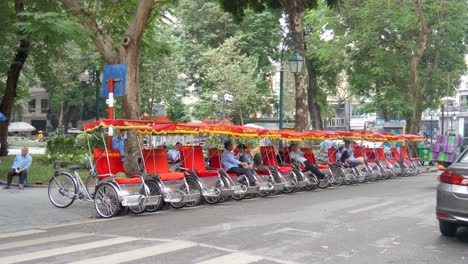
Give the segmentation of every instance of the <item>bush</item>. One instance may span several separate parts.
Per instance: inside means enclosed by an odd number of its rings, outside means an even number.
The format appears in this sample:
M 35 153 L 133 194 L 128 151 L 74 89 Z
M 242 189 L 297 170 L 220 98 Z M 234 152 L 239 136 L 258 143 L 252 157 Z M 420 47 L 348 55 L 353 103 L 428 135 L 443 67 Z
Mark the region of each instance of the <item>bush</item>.
M 81 147 L 76 144 L 75 138 L 67 138 L 63 136 L 55 136 L 57 137 L 50 138 L 47 142 L 47 152 L 46 150 L 47 157 L 50 162 L 57 162 L 61 166 L 65 166 L 71 164 L 78 164 L 82 166 L 87 166 L 87 162 L 86 155 L 87 152 L 86 148 Z

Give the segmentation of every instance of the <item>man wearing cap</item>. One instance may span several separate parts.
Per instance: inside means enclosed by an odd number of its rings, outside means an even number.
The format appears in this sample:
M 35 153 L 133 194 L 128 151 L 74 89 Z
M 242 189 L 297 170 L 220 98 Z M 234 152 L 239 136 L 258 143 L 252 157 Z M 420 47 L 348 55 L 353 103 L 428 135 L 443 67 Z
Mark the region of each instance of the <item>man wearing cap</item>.
M 44 138 L 43 132 L 42 131 L 38 131 L 38 133 L 37 138 L 38 142 L 42 142 Z

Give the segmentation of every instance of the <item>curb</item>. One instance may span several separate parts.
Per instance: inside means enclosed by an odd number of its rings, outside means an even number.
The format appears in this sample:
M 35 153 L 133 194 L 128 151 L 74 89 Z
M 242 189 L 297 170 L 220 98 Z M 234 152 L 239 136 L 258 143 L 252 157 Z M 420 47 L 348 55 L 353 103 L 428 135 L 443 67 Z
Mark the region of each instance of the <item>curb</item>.
M 32 188 L 48 188 L 48 184 L 42 183 L 44 184 L 35 184 L 33 185 L 29 184 L 25 184 L 24 187 L 27 188 L 25 187 Z M 7 185 L 7 182 L 2 180 L 0 180 L 0 185 Z M 19 184 L 17 183 L 12 183 L 11 186 L 19 186 Z

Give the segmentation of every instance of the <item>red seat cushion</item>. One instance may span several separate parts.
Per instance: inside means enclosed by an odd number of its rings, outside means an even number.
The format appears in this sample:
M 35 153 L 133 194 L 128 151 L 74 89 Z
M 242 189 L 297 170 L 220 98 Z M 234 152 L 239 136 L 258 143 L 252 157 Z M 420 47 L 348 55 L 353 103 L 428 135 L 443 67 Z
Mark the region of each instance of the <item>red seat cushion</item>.
M 141 178 L 137 177 L 133 177 L 135 178 L 115 178 L 115 181 L 119 184 L 137 184 L 142 182 Z
M 228 173 L 227 172 L 228 176 L 232 177 L 236 177 L 241 175 L 239 175 L 234 173 Z
M 417 157 L 414 158 L 412 158 L 413 160 L 418 161 L 421 159 Z
M 214 177 L 219 176 L 219 175 L 217 171 L 198 171 L 200 172 L 195 172 L 195 174 L 199 177 Z
M 330 168 L 329 165 L 325 164 L 318 164 L 318 168 L 322 170 L 329 169 Z
M 255 171 L 257 175 L 261 176 L 265 176 L 270 175 L 270 172 L 268 171 Z
M 278 171 L 281 173 L 285 173 L 293 171 L 292 170 L 292 168 L 290 167 L 278 167 Z
M 398 162 L 395 160 L 390 160 L 388 161 L 392 164 L 396 164 Z
M 182 172 L 171 172 L 169 173 L 159 173 L 159 176 L 162 181 L 176 180 L 180 180 L 185 178 L 185 174 Z

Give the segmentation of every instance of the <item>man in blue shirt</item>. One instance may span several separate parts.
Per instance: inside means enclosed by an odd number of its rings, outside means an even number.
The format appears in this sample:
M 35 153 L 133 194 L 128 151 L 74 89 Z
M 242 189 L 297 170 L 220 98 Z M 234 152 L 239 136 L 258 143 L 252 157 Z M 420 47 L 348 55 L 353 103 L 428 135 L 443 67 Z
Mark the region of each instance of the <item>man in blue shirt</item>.
M 113 149 L 117 149 L 119 150 L 122 157 L 122 161 L 125 161 L 125 149 L 124 147 L 125 139 L 121 130 L 118 130 L 117 132 L 117 136 L 112 138 L 112 147 Z
M 12 181 L 13 176 L 18 175 L 19 177 L 19 189 L 22 190 L 24 189 L 24 180 L 27 174 L 28 169 L 31 165 L 32 161 L 32 158 L 28 152 L 28 147 L 24 147 L 21 149 L 21 153 L 18 153 L 15 158 L 12 166 L 9 172 L 8 171 L 7 181 L 7 185 L 4 189 L 9 189 Z
M 222 154 L 222 165 L 225 170 L 229 173 L 233 173 L 239 175 L 245 175 L 248 179 L 251 186 L 261 186 L 262 184 L 258 181 L 256 181 L 255 177 L 252 171 L 253 164 L 247 164 L 246 162 L 242 162 L 236 159 L 235 159 L 234 155 L 232 151 L 233 150 L 233 146 L 231 141 L 226 141 L 224 144 L 225 149 Z

